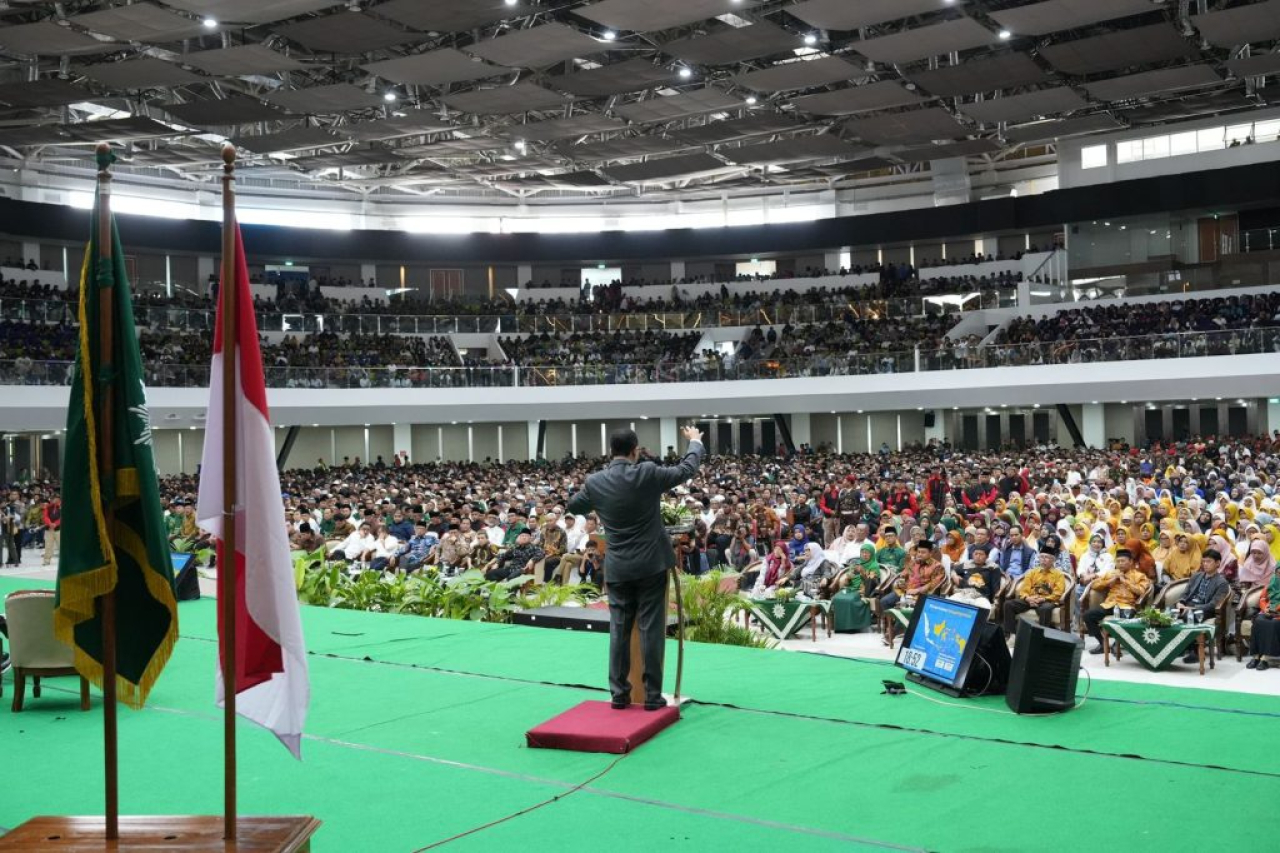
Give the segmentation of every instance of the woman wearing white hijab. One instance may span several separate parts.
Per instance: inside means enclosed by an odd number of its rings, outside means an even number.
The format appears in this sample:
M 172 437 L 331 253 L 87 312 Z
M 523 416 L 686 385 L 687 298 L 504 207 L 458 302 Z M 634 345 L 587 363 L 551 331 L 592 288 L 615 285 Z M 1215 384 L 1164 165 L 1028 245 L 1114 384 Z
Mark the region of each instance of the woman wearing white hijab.
M 805 550 L 805 561 L 797 565 L 793 572 L 793 578 L 798 578 L 798 585 L 802 593 L 811 598 L 817 598 L 826 592 L 826 582 L 833 573 L 821 546 L 814 542 L 809 542 Z

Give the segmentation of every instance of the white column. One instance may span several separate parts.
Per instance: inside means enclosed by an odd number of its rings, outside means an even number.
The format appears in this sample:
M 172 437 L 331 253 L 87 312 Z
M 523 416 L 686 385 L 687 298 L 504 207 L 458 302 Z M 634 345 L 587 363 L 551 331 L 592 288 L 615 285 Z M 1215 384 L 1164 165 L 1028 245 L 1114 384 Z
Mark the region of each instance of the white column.
M 829 251 L 824 253 L 824 265 L 825 269 L 831 272 L 835 272 L 839 270 L 841 266 L 841 257 L 842 253 L 838 250 L 834 251 Z
M 468 462 L 475 462 L 474 445 L 474 437 L 473 426 L 468 425 L 467 430 L 467 444 Z
M 812 444 L 811 431 L 811 414 L 807 413 L 794 413 L 791 415 L 790 430 L 793 443 L 797 449 L 803 444 Z
M 393 452 L 398 454 L 402 451 L 407 452 L 409 461 L 412 462 L 412 441 L 411 437 L 412 429 L 411 425 L 407 423 L 393 423 Z
M 678 442 L 678 437 L 677 418 L 662 417 L 659 424 L 660 432 L 659 448 L 655 450 L 655 455 L 661 458 L 666 454 L 668 447 L 677 448 L 675 452 L 679 453 Z
M 844 451 L 843 446 L 843 419 L 841 415 L 836 415 L 836 452 L 841 455 Z
M 1016 289 L 1018 307 L 1028 307 L 1032 306 L 1030 288 L 1030 282 L 1024 277 L 1021 281 L 1017 282 Z
M 537 447 L 538 421 L 528 421 L 527 428 L 527 455 L 526 459 L 530 461 L 537 459 Z
M 521 289 L 532 280 L 533 274 L 533 267 L 529 264 L 519 264 L 517 267 L 516 286 Z
M 926 445 L 931 440 L 935 440 L 940 444 L 946 441 L 947 437 L 946 421 L 947 422 L 946 414 L 941 409 L 936 409 L 932 411 L 934 418 L 934 427 L 925 426 L 924 433 Z
M 216 274 L 217 266 L 216 259 L 212 257 L 202 256 L 198 256 L 196 260 L 197 264 L 196 279 L 197 277 L 196 286 L 197 291 L 203 294 L 207 285 L 210 275 Z
M 34 261 L 38 266 L 42 266 L 40 248 L 40 243 L 32 241 L 22 241 L 22 257 L 24 264 L 28 261 Z
M 376 280 L 376 265 L 371 263 L 360 263 L 360 276 L 362 284 L 370 280 Z M 392 283 L 385 283 L 379 282 L 380 285 L 390 288 L 398 285 L 398 282 Z
M 443 427 L 437 427 L 437 449 L 438 453 L 436 461 L 443 461 Z
M 1260 426 L 1258 431 L 1271 433 L 1280 430 L 1280 398 L 1268 398 L 1265 411 L 1266 415 L 1266 423 Z
M 607 424 L 602 421 L 600 425 L 600 455 L 608 457 L 609 452 L 608 433 Z
M 686 265 L 684 260 L 675 260 L 670 262 L 672 279 L 678 281 L 686 275 Z
M 1080 428 L 1085 444 L 1090 448 L 1097 449 L 1104 447 L 1106 438 L 1105 427 L 1104 406 L 1100 403 L 1086 403 L 1082 405 L 1082 414 Z
M 336 465 L 338 461 L 338 458 L 336 450 L 336 430 L 330 427 L 330 454 L 329 465 Z
M 503 463 L 505 461 L 504 452 L 504 443 L 503 428 L 500 423 L 497 427 L 497 460 L 499 464 Z
M 577 457 L 578 449 L 578 440 L 577 423 L 575 422 L 570 424 L 571 456 L 575 458 Z

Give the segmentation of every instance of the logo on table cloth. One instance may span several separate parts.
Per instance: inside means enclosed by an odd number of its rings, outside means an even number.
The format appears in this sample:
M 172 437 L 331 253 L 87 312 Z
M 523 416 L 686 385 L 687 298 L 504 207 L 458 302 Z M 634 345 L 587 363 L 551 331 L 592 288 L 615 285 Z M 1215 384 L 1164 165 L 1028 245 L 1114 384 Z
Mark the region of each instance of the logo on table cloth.
M 1142 638 L 1145 643 L 1149 645 L 1154 645 L 1158 643 L 1160 639 L 1160 634 L 1158 630 L 1152 627 L 1148 627 L 1143 631 Z
M 772 610 L 773 615 L 777 618 L 781 618 L 785 616 L 785 609 L 783 605 L 779 604 L 775 604 Z

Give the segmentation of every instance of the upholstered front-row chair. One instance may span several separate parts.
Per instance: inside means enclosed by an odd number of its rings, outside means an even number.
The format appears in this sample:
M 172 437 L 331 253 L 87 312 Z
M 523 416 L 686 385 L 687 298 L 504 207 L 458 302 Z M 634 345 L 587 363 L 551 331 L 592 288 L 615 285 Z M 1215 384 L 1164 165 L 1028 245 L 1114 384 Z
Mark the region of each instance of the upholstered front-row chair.
M 76 673 L 72 649 L 56 639 L 53 632 L 54 592 L 50 590 L 30 590 L 11 593 L 5 598 L 5 613 L 8 625 L 11 662 L 14 679 L 14 695 L 12 709 L 15 713 L 23 710 L 26 678 L 33 678 L 33 697 L 40 698 L 42 677 L 75 676 L 80 678 L 81 710 L 89 710 L 89 682 Z

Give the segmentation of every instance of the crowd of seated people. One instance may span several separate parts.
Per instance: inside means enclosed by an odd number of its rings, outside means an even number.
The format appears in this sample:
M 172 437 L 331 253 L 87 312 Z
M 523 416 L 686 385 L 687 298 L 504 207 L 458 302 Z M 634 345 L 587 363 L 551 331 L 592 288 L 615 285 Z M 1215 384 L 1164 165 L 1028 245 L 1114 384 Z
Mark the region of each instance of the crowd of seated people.
M 961 255 L 950 256 L 946 258 L 925 260 L 920 263 L 921 267 L 926 268 L 967 265 L 974 265 L 984 263 L 1000 262 L 1021 260 L 1025 254 L 1036 254 L 1042 250 L 1035 244 L 1031 244 L 1026 251 L 1019 251 L 1009 256 L 1000 253 L 994 254 L 988 253 L 984 254 L 972 253 Z M 1053 251 L 1048 248 L 1044 251 Z
M 1139 448 L 1115 442 L 1105 449 L 1065 449 L 1050 445 L 974 452 L 932 442 L 874 454 L 840 454 L 804 446 L 794 455 L 714 455 L 676 496 L 694 514 L 695 531 L 680 540 L 682 570 L 695 575 L 720 566 L 738 574 L 742 590 L 762 592 L 789 586 L 832 598 L 835 630 L 856 632 L 872 625 L 867 605 L 886 614 L 928 590 L 990 605 L 992 621 L 1008 630 L 1019 618 L 1060 619 L 1074 629 L 1095 633 L 1099 621 L 1119 608 L 1163 598 L 1164 606 L 1197 611 L 1235 635 L 1242 620 L 1255 619 L 1250 655 L 1257 670 L 1280 650 L 1274 625 L 1280 594 L 1261 598 L 1271 609 L 1260 614 L 1255 592 L 1275 584 L 1280 547 L 1280 436 L 1276 433 L 1245 438 L 1196 437 Z M 483 570 L 492 580 L 532 575 L 531 582 L 608 582 L 596 558 L 608 547 L 596 518 L 565 515 L 568 499 L 604 460 L 566 457 L 562 460 L 411 463 L 399 457 L 287 471 L 280 478 L 289 536 L 297 551 L 323 550 L 333 561 L 389 572 Z M 193 476 L 175 476 L 160 482 L 171 539 L 199 539 L 191 512 L 199 484 Z M 14 486 L 24 508 L 53 498 L 58 484 L 25 480 Z
M 39 271 L 42 267 L 32 259 L 25 260 L 21 257 L 6 256 L 0 266 L 7 268 L 20 269 L 24 269 L 30 271 Z M 46 259 L 43 268 L 46 272 L 51 269 L 49 263 Z
M 884 267 L 884 276 L 871 284 L 815 288 L 807 291 L 768 289 L 733 292 L 722 282 L 719 292 L 695 296 L 680 286 L 691 282 L 671 283 L 668 297 L 639 299 L 630 286 L 656 283 L 645 281 L 600 285 L 570 301 L 562 298 L 516 301 L 504 296 L 493 298 L 446 297 L 427 300 L 414 293 L 399 293 L 384 301 L 366 295 L 359 299 L 342 299 L 324 295 L 320 281 L 280 280 L 273 297 L 254 294 L 255 313 L 269 322 L 272 315 L 327 315 L 331 318 L 358 315 L 433 317 L 584 315 L 717 311 L 779 310 L 786 308 L 806 308 L 805 321 L 816 311 L 838 308 L 849 303 L 904 300 L 890 308 L 897 313 L 909 313 L 920 308 L 912 300 L 923 296 L 980 293 L 987 297 L 1014 287 L 1022 275 L 1006 272 L 989 276 L 937 276 L 919 279 L 911 267 Z M 217 285 L 212 283 L 202 292 L 181 285 L 169 289 L 134 287 L 133 300 L 139 323 L 163 327 L 212 328 L 213 316 L 191 317 L 190 311 L 213 311 Z M 14 310 L 37 319 L 57 320 L 78 297 L 76 288 L 60 288 L 36 279 L 0 281 L 0 298 L 57 304 L 17 306 Z M 986 299 L 983 307 L 996 307 L 996 302 Z
M 503 336 L 499 342 L 511 367 L 530 368 L 525 373 L 528 384 L 608 384 L 653 381 L 682 381 L 677 372 L 687 371 L 694 360 L 694 352 L 702 336 L 701 332 L 673 333 L 650 331 L 617 331 L 556 335 L 545 333 L 523 336 Z
M 1253 295 L 1203 298 L 1154 303 L 1139 307 L 1130 305 L 1098 305 L 1060 311 L 1038 318 L 1015 318 L 1000 330 L 988 354 L 992 364 L 1067 363 L 1102 360 L 1110 358 L 1167 357 L 1182 355 L 1212 355 L 1278 351 L 1280 339 L 1280 292 Z M 1184 340 L 1184 333 L 1203 333 Z
M 736 351 L 735 358 L 739 366 L 757 365 L 762 375 L 775 371 L 782 375 L 804 375 L 811 376 L 901 372 L 914 370 L 914 347 L 929 351 L 939 347 L 953 323 L 953 318 L 938 316 L 886 319 L 862 319 L 846 314 L 828 323 L 799 326 L 770 327 L 767 331 L 758 326 L 750 331 Z

